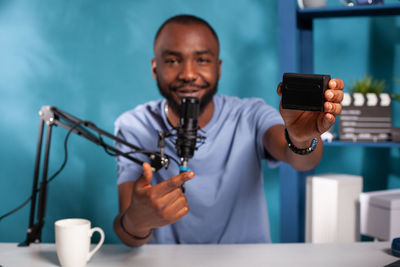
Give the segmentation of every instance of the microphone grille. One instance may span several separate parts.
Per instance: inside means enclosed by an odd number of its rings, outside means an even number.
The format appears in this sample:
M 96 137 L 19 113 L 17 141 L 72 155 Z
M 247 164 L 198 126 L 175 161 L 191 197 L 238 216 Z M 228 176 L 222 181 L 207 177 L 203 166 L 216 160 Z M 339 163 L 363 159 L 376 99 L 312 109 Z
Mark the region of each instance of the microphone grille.
M 186 97 L 181 99 L 181 111 L 180 109 L 181 115 L 180 113 L 181 118 L 188 118 L 197 119 L 199 115 L 200 110 L 199 107 L 199 99 L 194 97 Z

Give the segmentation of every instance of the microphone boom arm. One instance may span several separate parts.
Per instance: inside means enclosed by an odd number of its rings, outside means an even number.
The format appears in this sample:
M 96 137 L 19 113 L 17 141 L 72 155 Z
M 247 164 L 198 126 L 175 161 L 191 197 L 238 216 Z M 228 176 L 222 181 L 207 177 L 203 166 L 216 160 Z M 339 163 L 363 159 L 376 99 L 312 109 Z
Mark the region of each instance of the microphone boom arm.
M 164 140 L 159 140 L 160 153 L 151 151 L 144 150 L 125 141 L 99 128 L 93 123 L 89 121 L 84 121 L 77 118 L 52 106 L 43 106 L 39 112 L 40 118 L 39 133 L 35 163 L 32 191 L 31 200 L 31 205 L 26 240 L 17 245 L 21 247 L 28 246 L 31 242 L 40 243 L 42 230 L 44 223 L 48 179 L 47 178 L 49 155 L 51 136 L 53 126 L 60 126 L 76 134 L 85 138 L 94 143 L 103 147 L 107 153 L 116 156 L 120 155 L 140 165 L 144 162 L 129 155 L 131 153 L 139 153 L 146 154 L 150 159 L 150 163 L 154 171 L 157 171 L 163 167 L 167 169 L 169 162 L 169 158 L 163 153 Z M 41 184 L 38 189 L 40 164 L 43 136 L 43 132 L 45 123 L 47 126 L 46 141 L 45 148 Z M 105 136 L 132 149 L 132 152 L 125 153 L 110 145 L 104 142 L 102 136 Z M 36 196 L 39 191 L 39 198 L 37 216 L 37 222 L 35 223 Z M 99 135 L 97 136 L 92 132 L 95 132 Z M 114 154 L 110 153 L 111 150 Z M 162 135 L 160 138 L 164 138 Z

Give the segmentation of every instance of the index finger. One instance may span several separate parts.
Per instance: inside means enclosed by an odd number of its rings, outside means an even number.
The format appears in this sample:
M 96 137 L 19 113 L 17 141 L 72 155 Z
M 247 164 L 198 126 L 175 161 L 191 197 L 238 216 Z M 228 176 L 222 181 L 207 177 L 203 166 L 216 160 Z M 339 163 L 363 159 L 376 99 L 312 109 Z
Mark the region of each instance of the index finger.
M 182 184 L 191 179 L 195 176 L 194 172 L 190 171 L 186 172 L 184 172 L 160 183 L 153 187 L 153 190 L 160 196 L 161 196 L 173 191 L 181 186 Z

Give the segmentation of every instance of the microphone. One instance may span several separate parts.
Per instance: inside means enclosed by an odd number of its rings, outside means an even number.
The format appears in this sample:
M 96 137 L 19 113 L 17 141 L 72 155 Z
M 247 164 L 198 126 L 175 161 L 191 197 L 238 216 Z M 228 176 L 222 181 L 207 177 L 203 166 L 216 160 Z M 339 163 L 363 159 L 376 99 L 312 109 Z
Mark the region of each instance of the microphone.
M 193 157 L 196 147 L 198 124 L 198 118 L 200 111 L 200 102 L 198 98 L 192 97 L 185 97 L 181 99 L 180 113 L 180 117 L 179 122 L 177 129 L 177 138 L 175 146 L 177 151 L 177 154 L 180 158 L 180 173 L 185 172 L 189 170 L 188 164 L 188 160 Z M 182 190 L 184 191 L 183 185 Z

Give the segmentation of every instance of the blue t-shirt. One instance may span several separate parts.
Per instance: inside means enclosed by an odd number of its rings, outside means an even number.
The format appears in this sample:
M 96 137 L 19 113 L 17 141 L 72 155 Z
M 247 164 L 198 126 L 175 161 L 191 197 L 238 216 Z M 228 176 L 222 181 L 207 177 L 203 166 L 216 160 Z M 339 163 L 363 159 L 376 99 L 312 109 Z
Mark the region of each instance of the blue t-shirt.
M 197 133 L 206 137 L 204 144 L 200 145 L 189 162 L 189 168 L 196 174 L 193 179 L 185 183 L 185 192 L 190 212 L 174 224 L 154 229 L 153 237 L 150 243 L 207 244 L 224 243 L 265 243 L 270 242 L 269 226 L 266 203 L 263 187 L 262 159 L 266 157 L 270 166 L 276 166 L 277 162 L 267 157 L 262 143 L 262 136 L 271 126 L 284 123 L 278 111 L 265 103 L 262 99 L 252 98 L 244 99 L 216 94 L 213 99 L 215 106 L 212 118 L 208 124 Z M 158 131 L 174 131 L 173 127 L 168 123 L 164 109 L 166 100 L 160 100 L 144 104 L 122 114 L 115 122 L 115 135 L 143 149 L 158 151 Z M 142 173 L 141 166 L 122 157 L 117 157 L 118 169 L 118 184 L 136 180 Z M 171 160 L 169 169 L 162 169 L 153 174 L 152 184 L 156 184 L 179 174 L 179 166 Z M 166 138 L 165 152 L 179 161 L 176 152 L 173 138 Z M 116 143 L 116 147 L 124 151 L 129 151 L 128 147 Z M 143 161 L 149 161 L 147 157 L 140 154 L 133 155 Z

